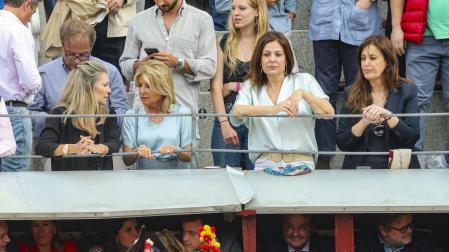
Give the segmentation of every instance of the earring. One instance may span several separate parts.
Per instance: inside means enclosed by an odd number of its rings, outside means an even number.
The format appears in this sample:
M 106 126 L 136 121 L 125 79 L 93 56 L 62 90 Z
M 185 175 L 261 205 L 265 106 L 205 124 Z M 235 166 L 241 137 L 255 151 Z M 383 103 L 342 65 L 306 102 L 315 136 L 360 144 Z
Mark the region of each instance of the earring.
M 284 68 L 284 75 L 287 75 L 287 63 Z

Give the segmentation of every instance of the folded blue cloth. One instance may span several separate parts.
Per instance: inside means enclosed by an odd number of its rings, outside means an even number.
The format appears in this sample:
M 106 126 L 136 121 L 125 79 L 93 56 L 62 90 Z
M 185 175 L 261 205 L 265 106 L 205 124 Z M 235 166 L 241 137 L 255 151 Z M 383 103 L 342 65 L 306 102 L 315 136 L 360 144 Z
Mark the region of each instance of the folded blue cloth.
M 297 166 L 293 166 L 289 164 L 284 167 L 280 167 L 266 168 L 265 167 L 264 172 L 271 175 L 282 176 L 294 176 L 307 174 L 311 172 L 312 171 L 307 165 L 303 164 Z

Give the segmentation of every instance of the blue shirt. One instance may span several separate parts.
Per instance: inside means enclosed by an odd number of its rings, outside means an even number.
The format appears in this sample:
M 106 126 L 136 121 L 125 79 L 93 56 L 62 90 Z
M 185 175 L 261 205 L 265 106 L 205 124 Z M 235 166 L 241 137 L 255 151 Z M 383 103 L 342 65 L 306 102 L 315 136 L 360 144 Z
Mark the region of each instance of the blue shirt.
M 35 96 L 32 104 L 29 108 L 33 115 L 38 115 L 47 114 L 59 104 L 59 100 L 65 85 L 66 80 L 70 71 L 65 66 L 62 57 L 60 57 L 40 67 L 39 70 L 42 80 L 42 85 L 39 91 Z M 129 109 L 129 105 L 124 86 L 123 80 L 117 68 L 111 64 L 101 60 L 95 57 L 91 56 L 90 60 L 103 64 L 108 70 L 109 83 L 111 91 L 108 101 L 108 106 L 118 114 L 124 114 Z M 45 127 L 45 126 L 45 118 L 33 118 L 34 126 L 34 134 L 37 138 Z M 121 123 L 121 118 L 118 118 L 119 126 Z
M 159 125 L 150 121 L 148 117 L 135 117 L 124 117 L 123 122 L 121 140 L 122 138 L 122 144 L 132 148 L 135 148 L 143 144 L 153 151 L 159 151 L 160 146 L 173 145 L 182 148 L 192 143 L 191 133 L 192 127 L 192 123 L 191 116 L 178 116 L 174 117 L 165 117 Z M 173 105 L 172 110 L 172 114 L 189 114 L 192 112 L 188 108 L 177 105 Z M 141 107 L 140 107 L 127 111 L 126 115 L 133 114 L 143 115 L 147 114 L 145 110 Z M 139 169 L 148 169 L 150 162 L 146 159 L 138 159 L 138 165 Z
M 296 0 L 280 0 L 277 5 L 271 6 L 268 8 L 269 14 L 269 23 L 272 30 L 281 32 L 283 33 L 290 32 L 292 28 L 292 23 L 288 16 L 288 13 L 291 12 L 296 13 Z
M 0 0 L 0 10 L 3 9 L 4 5 L 4 1 L 2 0 Z
M 314 41 L 323 40 L 340 40 L 345 43 L 358 46 L 368 37 L 372 35 L 376 35 L 382 33 L 381 21 L 378 12 L 377 4 L 373 4 L 369 9 L 363 9 L 355 6 L 356 0 L 314 0 L 312 2 L 311 13 L 311 17 L 309 25 L 309 38 Z

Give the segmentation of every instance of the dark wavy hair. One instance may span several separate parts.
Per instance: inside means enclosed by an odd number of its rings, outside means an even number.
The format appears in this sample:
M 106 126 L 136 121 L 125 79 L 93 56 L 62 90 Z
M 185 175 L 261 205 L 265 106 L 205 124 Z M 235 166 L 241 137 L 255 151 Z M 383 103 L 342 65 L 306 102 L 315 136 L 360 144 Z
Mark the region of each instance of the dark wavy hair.
M 396 90 L 398 87 L 399 82 L 409 83 L 409 81 L 399 76 L 398 60 L 393 46 L 391 42 L 387 37 L 379 35 L 368 37 L 359 47 L 357 55 L 358 67 L 359 65 L 357 76 L 355 81 L 351 88 L 346 106 L 351 109 L 354 113 L 361 112 L 362 108 L 371 105 L 373 102 L 371 94 L 371 85 L 364 75 L 361 68 L 361 56 L 364 49 L 369 46 L 375 46 L 382 54 L 386 63 L 386 67 L 383 73 L 383 78 L 386 89 L 390 92 Z
M 284 51 L 286 58 L 286 75 L 291 74 L 294 64 L 294 59 L 292 50 L 289 42 L 287 38 L 282 33 L 273 31 L 269 31 L 262 36 L 258 41 L 254 50 L 251 61 L 248 76 L 248 78 L 255 87 L 257 87 L 257 90 L 260 91 L 261 87 L 266 84 L 267 80 L 267 76 L 262 70 L 261 60 L 264 48 L 268 43 L 276 41 L 281 45 Z

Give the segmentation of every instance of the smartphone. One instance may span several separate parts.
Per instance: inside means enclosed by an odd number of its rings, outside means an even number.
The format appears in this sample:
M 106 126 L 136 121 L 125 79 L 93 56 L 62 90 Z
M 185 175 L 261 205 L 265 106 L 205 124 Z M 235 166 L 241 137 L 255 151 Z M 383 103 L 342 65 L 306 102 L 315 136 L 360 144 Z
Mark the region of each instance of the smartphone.
M 154 53 L 158 53 L 160 51 L 156 48 L 144 48 L 144 52 L 145 51 L 147 55 L 150 55 Z

